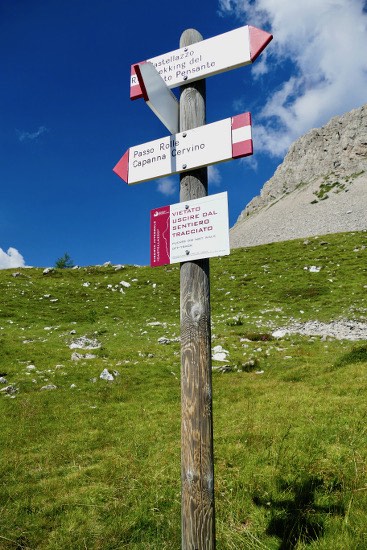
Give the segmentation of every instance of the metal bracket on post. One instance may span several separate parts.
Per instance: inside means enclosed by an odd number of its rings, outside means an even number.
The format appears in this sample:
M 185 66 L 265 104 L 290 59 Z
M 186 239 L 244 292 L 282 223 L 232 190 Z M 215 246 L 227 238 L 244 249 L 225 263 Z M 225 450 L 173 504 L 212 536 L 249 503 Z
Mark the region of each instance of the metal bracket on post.
M 168 87 L 152 63 L 147 62 L 133 66 L 135 71 L 141 88 L 143 92 L 143 97 L 147 104 L 155 114 L 172 134 L 178 133 L 179 129 L 179 106 L 177 98 L 174 94 Z

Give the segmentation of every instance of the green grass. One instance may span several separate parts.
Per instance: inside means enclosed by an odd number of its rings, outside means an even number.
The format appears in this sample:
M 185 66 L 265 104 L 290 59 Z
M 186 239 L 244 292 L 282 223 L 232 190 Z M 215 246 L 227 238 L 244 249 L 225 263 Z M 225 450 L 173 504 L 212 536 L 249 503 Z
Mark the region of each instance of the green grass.
M 179 337 L 179 266 L 152 268 L 128 266 L 117 273 L 112 267 L 59 270 L 45 277 L 40 269 L 0 270 L 0 374 L 18 390 L 13 396 L 0 395 L 2 425 L 0 433 L 0 549 L 81 550 L 145 549 L 167 550 L 180 549 L 180 343 L 158 344 L 159 337 Z M 210 260 L 213 346 L 220 344 L 229 352 L 229 364 L 237 367 L 229 373 L 213 373 L 217 546 L 219 550 L 259 549 L 367 550 L 366 394 L 367 384 L 367 341 L 355 342 L 291 335 L 278 340 L 271 337 L 272 331 L 292 321 L 344 319 L 367 320 L 367 232 L 356 232 L 234 250 L 229 257 Z M 95 350 L 70 350 L 69 343 L 81 336 L 98 339 L 102 346 Z M 113 383 L 98 379 L 103 368 L 120 372 Z M 96 354 L 96 359 L 71 360 L 72 352 Z M 318 274 L 303 269 L 314 265 L 322 268 Z M 55 384 L 56 390 L 40 390 L 46 384 Z M 253 361 L 256 368 L 236 369 Z M 127 289 L 120 285 L 122 279 L 132 285 Z

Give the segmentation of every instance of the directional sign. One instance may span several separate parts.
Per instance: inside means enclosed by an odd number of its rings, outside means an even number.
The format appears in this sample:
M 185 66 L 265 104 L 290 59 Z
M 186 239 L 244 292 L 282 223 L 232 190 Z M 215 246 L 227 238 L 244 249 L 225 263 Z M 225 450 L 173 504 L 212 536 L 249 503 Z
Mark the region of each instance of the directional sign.
M 273 38 L 271 34 L 252 26 L 244 26 L 239 28 L 196 43 L 190 46 L 172 51 L 147 60 L 154 65 L 170 89 L 174 87 L 246 65 L 253 62 Z M 130 99 L 136 99 L 144 96 L 135 71 L 136 62 L 131 68 Z
M 251 113 L 244 113 L 239 115 L 149 142 L 129 148 L 112 170 L 128 184 L 134 184 L 166 176 L 233 159 L 247 156 L 253 154 L 253 147 L 251 127 Z
M 171 133 L 174 134 L 179 131 L 179 104 L 177 99 L 173 92 L 169 89 L 153 64 L 149 62 L 134 66 L 136 73 L 141 88 L 143 92 L 143 96 L 147 104 Z
M 152 210 L 150 223 L 151 233 L 151 267 L 179 262 L 226 255 L 230 254 L 229 237 L 228 208 L 227 192 L 184 202 Z

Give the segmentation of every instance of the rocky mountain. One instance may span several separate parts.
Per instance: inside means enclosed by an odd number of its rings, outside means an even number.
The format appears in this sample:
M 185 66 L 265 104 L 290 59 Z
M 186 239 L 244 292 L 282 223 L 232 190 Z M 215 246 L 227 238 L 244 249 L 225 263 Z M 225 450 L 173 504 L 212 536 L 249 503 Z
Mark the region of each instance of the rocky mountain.
M 231 230 L 230 237 L 232 247 L 241 247 L 324 234 L 367 229 L 367 104 L 340 117 L 333 117 L 329 123 L 319 129 L 313 129 L 293 143 L 283 162 L 277 169 L 274 175 L 263 187 L 259 196 L 255 197 L 246 207 Z

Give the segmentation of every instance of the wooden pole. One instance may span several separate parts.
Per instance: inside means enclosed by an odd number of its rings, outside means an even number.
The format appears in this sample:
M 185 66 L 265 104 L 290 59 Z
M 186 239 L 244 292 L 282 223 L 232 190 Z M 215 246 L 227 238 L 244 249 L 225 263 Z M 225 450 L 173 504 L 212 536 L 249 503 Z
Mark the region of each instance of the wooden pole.
M 181 358 L 181 404 L 182 408 L 181 441 L 182 518 L 182 550 L 215 550 L 214 468 L 213 447 L 212 394 L 211 359 L 211 339 L 209 259 L 181 263 L 180 280 Z M 181 87 L 180 108 L 180 133 L 205 124 L 205 79 Z M 192 171 L 187 166 L 188 171 L 181 174 L 180 181 L 180 202 L 207 196 L 208 192 L 207 167 Z M 196 30 L 188 29 L 181 35 L 180 48 L 184 48 L 204 39 Z

